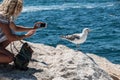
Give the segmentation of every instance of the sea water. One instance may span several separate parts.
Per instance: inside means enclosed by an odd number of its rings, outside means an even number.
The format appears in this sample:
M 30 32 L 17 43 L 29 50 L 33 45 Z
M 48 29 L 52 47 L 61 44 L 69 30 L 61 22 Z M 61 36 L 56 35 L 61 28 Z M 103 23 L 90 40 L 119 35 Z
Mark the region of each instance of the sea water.
M 25 40 L 36 43 L 40 43 L 52 46 L 56 46 L 59 44 L 65 45 L 73 49 L 76 49 L 76 45 L 72 43 L 62 39 L 58 36 L 64 35 L 77 33 L 81 33 L 82 29 L 87 27 L 88 28 L 92 29 L 91 30 L 85 43 L 80 45 L 80 50 L 85 53 L 93 53 L 100 56 L 104 57 L 108 59 L 112 62 L 115 63 L 120 64 L 120 1 L 118 0 L 24 0 L 24 6 L 21 15 L 17 18 L 16 23 L 16 24 L 21 25 L 28 27 L 33 27 L 35 22 L 39 21 L 46 22 L 47 24 L 47 28 L 43 29 L 38 29 L 36 33 L 31 37 L 26 39 Z

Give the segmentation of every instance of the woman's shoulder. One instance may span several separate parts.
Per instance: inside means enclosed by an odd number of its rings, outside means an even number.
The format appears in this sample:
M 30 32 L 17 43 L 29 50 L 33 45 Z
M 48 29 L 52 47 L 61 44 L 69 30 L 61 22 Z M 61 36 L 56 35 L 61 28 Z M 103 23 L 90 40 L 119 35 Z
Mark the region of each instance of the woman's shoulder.
M 0 14 L 0 23 L 3 23 L 8 24 L 9 22 L 7 19 Z

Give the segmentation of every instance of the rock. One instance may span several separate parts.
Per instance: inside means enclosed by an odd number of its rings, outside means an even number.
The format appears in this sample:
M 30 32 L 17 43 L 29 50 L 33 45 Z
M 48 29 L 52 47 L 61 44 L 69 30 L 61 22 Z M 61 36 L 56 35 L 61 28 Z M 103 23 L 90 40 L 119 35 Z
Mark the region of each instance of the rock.
M 99 67 L 111 75 L 111 77 L 115 80 L 120 80 L 120 65 L 113 64 L 105 58 L 92 54 L 87 53 L 89 54 L 86 55 L 90 56 L 93 60 L 94 58 L 94 60 L 99 66 Z
M 0 70 L 0 78 L 4 78 L 5 79 L 0 79 L 1 80 L 5 80 L 6 77 L 6 80 L 41 80 L 113 80 L 109 75 L 109 74 L 102 69 L 96 63 L 92 58 L 85 54 L 79 51 L 74 51 L 74 50 L 67 47 L 63 45 L 59 45 L 55 48 L 51 46 L 49 46 L 42 44 L 32 43 L 28 42 L 30 46 L 31 46 L 34 51 L 32 59 L 30 63 L 29 64 L 29 70 L 27 71 L 23 71 L 15 70 L 9 67 L 12 65 L 12 64 L 5 68 L 1 69 Z M 20 49 L 21 45 L 21 43 L 16 41 L 17 42 L 14 42 L 18 50 Z M 14 53 L 17 54 L 17 51 L 13 48 L 12 48 Z M 10 45 L 6 48 L 11 51 L 10 46 Z M 12 44 L 11 47 L 13 47 Z

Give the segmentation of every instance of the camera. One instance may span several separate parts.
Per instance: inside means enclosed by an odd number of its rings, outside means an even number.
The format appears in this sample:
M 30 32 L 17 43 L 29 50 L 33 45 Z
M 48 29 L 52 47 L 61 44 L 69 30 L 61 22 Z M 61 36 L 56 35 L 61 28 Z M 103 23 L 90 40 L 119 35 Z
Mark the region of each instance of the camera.
M 44 28 L 48 25 L 47 24 L 43 22 L 40 22 L 35 25 L 39 28 Z
M 40 27 L 42 28 L 46 27 L 46 23 L 41 23 Z

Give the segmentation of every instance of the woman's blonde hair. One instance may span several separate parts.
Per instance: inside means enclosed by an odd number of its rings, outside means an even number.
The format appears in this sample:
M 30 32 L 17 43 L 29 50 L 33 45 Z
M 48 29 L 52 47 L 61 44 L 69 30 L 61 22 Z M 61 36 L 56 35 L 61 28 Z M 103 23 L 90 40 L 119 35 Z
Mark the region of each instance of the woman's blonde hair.
M 15 18 L 21 13 L 23 6 L 23 0 L 3 0 L 3 1 L 0 6 L 0 12 L 2 12 L 4 16 L 6 16 L 8 19 Z

